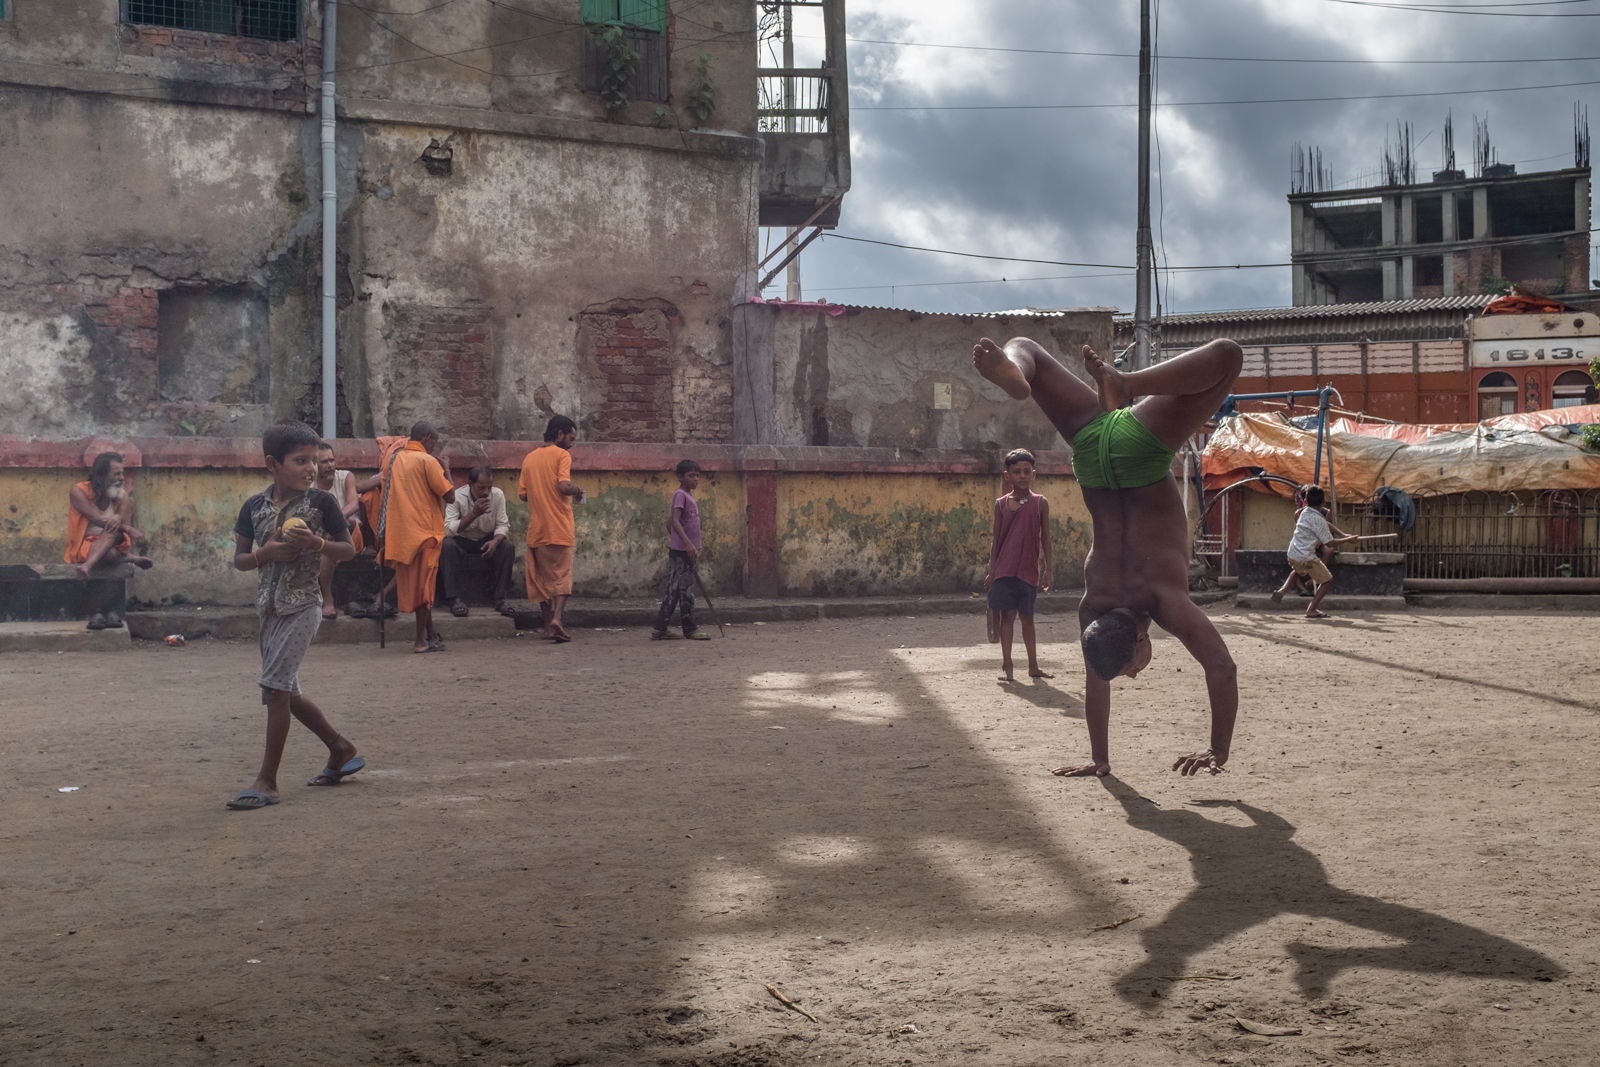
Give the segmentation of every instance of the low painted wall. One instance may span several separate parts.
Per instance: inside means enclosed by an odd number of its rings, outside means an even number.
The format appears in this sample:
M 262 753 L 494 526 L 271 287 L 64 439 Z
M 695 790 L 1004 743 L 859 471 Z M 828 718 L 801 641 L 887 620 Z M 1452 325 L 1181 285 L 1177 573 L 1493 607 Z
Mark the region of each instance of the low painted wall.
M 667 513 L 677 481 L 671 470 L 680 458 L 693 458 L 705 469 L 698 493 L 705 547 L 700 570 L 710 588 L 723 594 L 831 596 L 948 592 L 979 589 L 987 561 L 993 500 L 1003 491 L 1000 453 L 991 451 L 579 443 L 574 449 L 574 481 L 590 494 L 578 508 L 575 593 L 584 597 L 656 596 L 665 582 Z M 87 478 L 87 463 L 101 450 L 123 453 L 155 568 L 131 579 L 128 596 L 144 605 L 248 605 L 252 600 L 254 580 L 231 569 L 234 523 L 243 500 L 265 487 L 269 479 L 253 440 L 189 438 L 53 441 L 0 436 L 0 564 L 61 561 L 70 486 Z M 1090 540 L 1089 519 L 1071 476 L 1068 452 L 1041 453 L 1038 490 L 1050 498 L 1058 584 L 1077 586 Z M 516 496 L 521 459 L 537 442 L 457 442 L 445 455 L 458 483 L 473 464 L 488 461 L 507 497 L 514 542 L 521 543 L 527 508 Z M 364 476 L 376 468 L 376 441 L 337 441 L 340 465 Z

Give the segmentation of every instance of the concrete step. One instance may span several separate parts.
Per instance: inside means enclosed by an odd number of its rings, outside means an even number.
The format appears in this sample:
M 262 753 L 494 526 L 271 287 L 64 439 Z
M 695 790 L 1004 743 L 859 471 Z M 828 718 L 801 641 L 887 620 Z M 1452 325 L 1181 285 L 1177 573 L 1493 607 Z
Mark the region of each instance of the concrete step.
M 1408 610 L 1407 598 L 1402 596 L 1346 595 L 1329 594 L 1322 601 L 1320 608 L 1331 615 L 1346 612 L 1404 612 Z M 1292 594 L 1288 595 L 1279 603 L 1274 603 L 1268 593 L 1240 593 L 1235 596 L 1234 606 L 1241 610 L 1296 612 L 1303 614 L 1310 602 L 1310 598 L 1303 598 Z
M 133 637 L 143 640 L 160 640 L 171 634 L 179 634 L 190 640 L 201 637 L 256 640 L 259 634 L 258 616 L 254 608 L 182 608 L 130 613 L 126 619 Z M 517 628 L 514 620 L 486 608 L 475 608 L 467 618 L 456 618 L 446 610 L 434 612 L 435 629 L 445 641 L 513 637 Z M 377 643 L 380 637 L 376 620 L 351 618 L 342 614 L 337 619 L 325 621 L 320 625 L 314 644 Z M 411 642 L 414 636 L 413 615 L 401 615 L 386 620 L 386 643 Z
M 88 630 L 83 621 L 50 621 L 46 622 L 12 622 L 0 623 L 0 652 L 40 651 L 45 652 L 59 652 L 112 651 L 125 650 L 131 648 L 131 633 L 128 627 L 95 631 Z

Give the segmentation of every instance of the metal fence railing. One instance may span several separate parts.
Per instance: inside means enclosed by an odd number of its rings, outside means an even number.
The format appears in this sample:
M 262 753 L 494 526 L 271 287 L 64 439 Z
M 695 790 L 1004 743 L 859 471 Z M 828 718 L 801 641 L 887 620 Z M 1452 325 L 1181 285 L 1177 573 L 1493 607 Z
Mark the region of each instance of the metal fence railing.
M 294 40 L 300 35 L 301 0 L 121 0 L 120 13 L 122 22 L 277 41 Z
M 1496 493 L 1420 494 L 1413 497 L 1417 513 L 1415 526 L 1395 539 L 1376 543 L 1378 551 L 1400 551 L 1406 554 L 1406 578 L 1600 578 L 1600 489 Z M 1339 506 L 1338 525 L 1349 534 L 1395 533 L 1399 527 L 1385 516 L 1392 512 L 1382 500 L 1369 503 Z
M 793 74 L 776 75 L 758 71 L 758 125 L 761 132 L 826 133 L 829 129 L 829 117 L 831 76 L 826 72 L 797 72 Z

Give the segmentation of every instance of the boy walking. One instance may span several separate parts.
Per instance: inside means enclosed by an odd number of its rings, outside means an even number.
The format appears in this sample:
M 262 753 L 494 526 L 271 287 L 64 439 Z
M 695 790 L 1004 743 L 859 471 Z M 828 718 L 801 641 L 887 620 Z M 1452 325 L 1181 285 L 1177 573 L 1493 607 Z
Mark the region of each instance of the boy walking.
M 244 503 L 235 526 L 235 569 L 260 571 L 256 601 L 259 619 L 262 672 L 258 681 L 267 710 L 267 737 L 262 764 L 255 782 L 226 805 L 235 810 L 254 810 L 279 803 L 277 775 L 292 717 L 299 720 L 329 748 L 328 764 L 306 784 L 313 786 L 333 786 L 365 766 L 354 745 L 332 726 L 319 708 L 300 692 L 298 667 L 322 620 L 319 576 L 322 557 L 344 562 L 355 554 L 339 499 L 315 487 L 320 436 L 303 422 L 283 421 L 267 429 L 261 443 L 273 484 Z
M 1047 499 L 1030 491 L 1036 474 L 1034 455 L 1019 447 L 1005 455 L 1006 471 L 1012 485 L 1012 492 L 996 500 L 990 561 L 985 580 L 989 611 L 1001 613 L 1000 627 L 1004 674 L 999 681 L 1013 682 L 1012 644 L 1014 623 L 1020 615 L 1030 678 L 1051 678 L 1038 665 L 1034 616 L 1036 598 L 1041 587 L 1047 591 L 1052 584 L 1053 570 Z M 1039 569 L 1042 550 L 1043 572 Z
M 699 551 L 701 547 L 701 532 L 698 506 L 692 495 L 698 485 L 701 469 L 694 460 L 684 459 L 676 466 L 675 471 L 679 479 L 679 487 L 673 497 L 668 523 L 669 541 L 667 589 L 651 636 L 652 641 L 671 638 L 668 628 L 673 610 L 678 609 L 684 638 L 692 640 L 710 640 L 708 634 L 696 628 L 693 618 L 694 600 L 693 588 Z
M 1321 512 L 1326 493 L 1318 486 L 1311 486 L 1305 493 L 1305 506 L 1299 512 L 1287 555 L 1291 571 L 1281 587 L 1272 594 L 1272 601 L 1280 603 L 1298 576 L 1308 576 L 1316 589 L 1305 614 L 1307 618 L 1321 619 L 1330 617 L 1318 607 L 1331 587 L 1332 575 L 1321 555 L 1322 550 L 1358 539 L 1331 526 Z

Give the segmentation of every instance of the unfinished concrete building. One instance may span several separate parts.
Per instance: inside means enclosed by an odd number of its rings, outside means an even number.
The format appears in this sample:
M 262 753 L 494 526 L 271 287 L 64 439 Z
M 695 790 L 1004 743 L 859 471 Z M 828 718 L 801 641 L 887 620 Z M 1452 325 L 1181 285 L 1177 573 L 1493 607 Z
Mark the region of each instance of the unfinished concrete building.
M 550 412 L 574 415 L 590 440 L 723 443 L 732 435 L 733 308 L 754 292 L 758 226 L 837 205 L 849 181 L 842 0 L 828 0 L 831 69 L 757 74 L 757 5 L 744 0 L 520 0 L 515 4 L 419 4 L 411 0 L 337 4 L 338 425 L 341 436 L 371 437 L 433 418 L 461 438 L 537 438 Z M 285 415 L 320 423 L 321 172 L 318 105 L 325 35 L 321 0 L 4 0 L 0 26 L 0 316 L 0 433 L 250 436 Z M 757 90 L 763 75 L 825 86 L 810 128 L 763 139 Z M 624 84 L 611 75 L 620 59 L 634 70 Z
M 1511 284 L 1550 294 L 1583 292 L 1590 283 L 1590 168 L 1586 166 L 1519 176 L 1511 163 L 1486 166 L 1481 177 L 1468 178 L 1459 169 L 1436 172 L 1431 183 L 1372 186 L 1352 190 L 1299 192 L 1289 195 L 1294 306 L 1423 299 L 1483 294 Z

